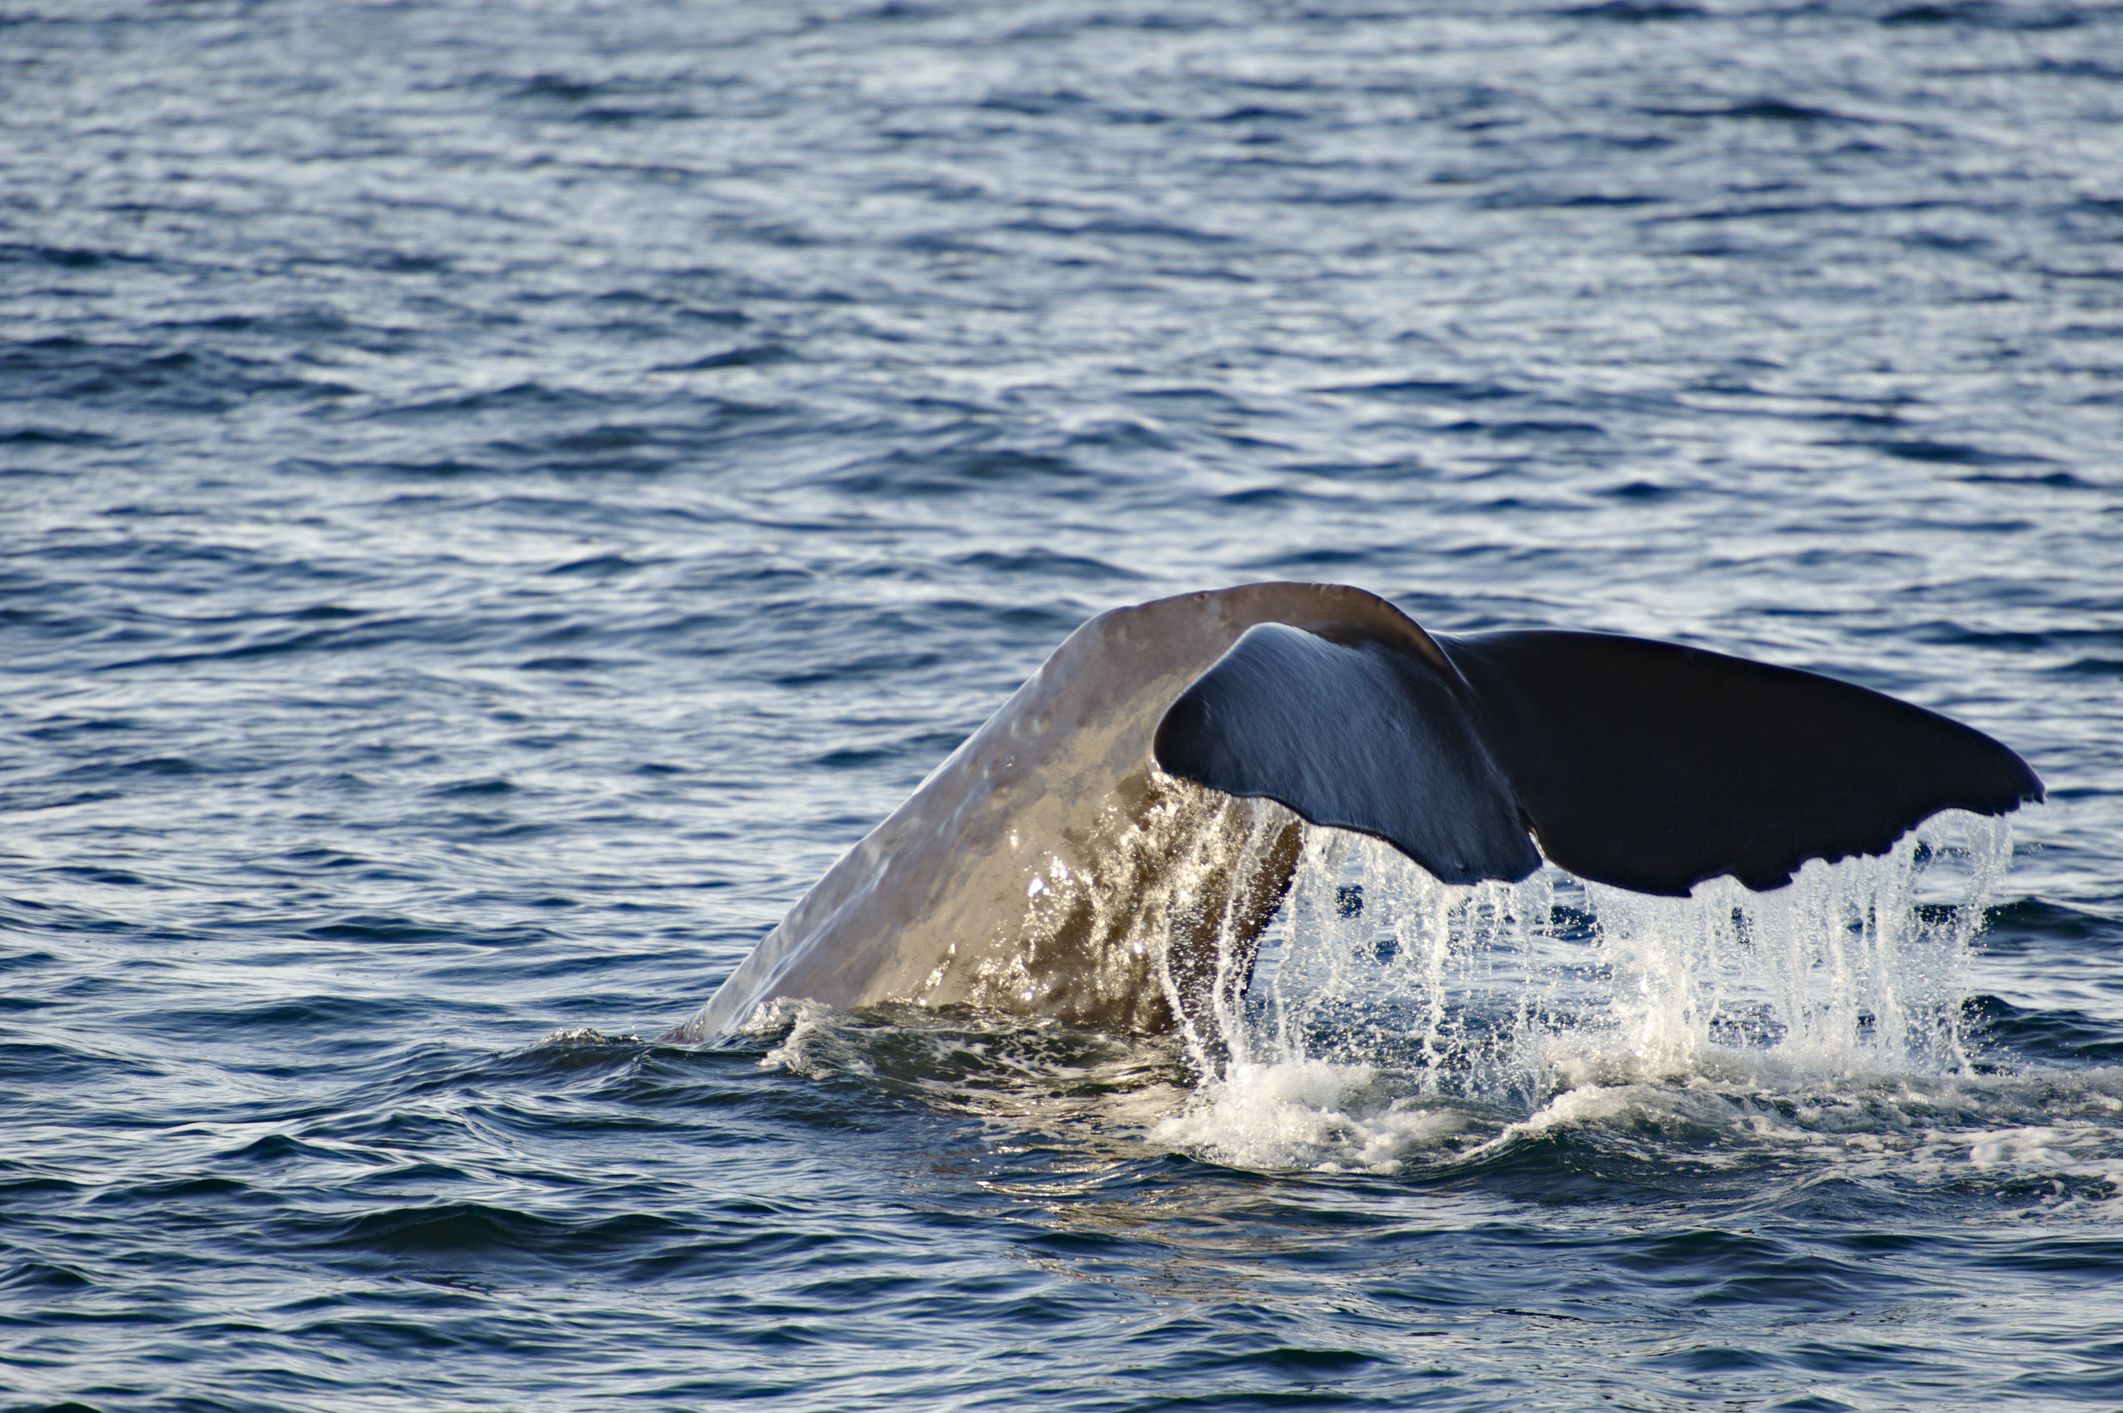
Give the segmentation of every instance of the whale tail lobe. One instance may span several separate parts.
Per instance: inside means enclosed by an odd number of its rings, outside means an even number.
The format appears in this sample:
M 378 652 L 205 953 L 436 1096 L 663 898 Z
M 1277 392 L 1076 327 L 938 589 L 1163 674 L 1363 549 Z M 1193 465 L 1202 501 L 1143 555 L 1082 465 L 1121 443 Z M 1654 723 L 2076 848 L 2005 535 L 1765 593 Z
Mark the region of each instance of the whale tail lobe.
M 1804 861 L 1881 853 L 1922 820 L 1947 808 L 1995 816 L 2044 797 L 2040 779 L 2009 747 L 1936 713 L 1836 679 L 1661 642 L 1604 634 L 1543 630 L 1432 638 L 1410 624 L 1407 635 L 1266 623 L 1253 627 L 1171 704 L 1154 734 L 1153 755 L 1163 770 L 1230 794 L 1274 798 L 1312 822 L 1381 836 L 1445 882 L 1524 878 L 1546 857 L 1577 876 L 1643 893 L 1683 896 L 1698 882 L 1727 873 L 1757 892 L 1785 885 Z

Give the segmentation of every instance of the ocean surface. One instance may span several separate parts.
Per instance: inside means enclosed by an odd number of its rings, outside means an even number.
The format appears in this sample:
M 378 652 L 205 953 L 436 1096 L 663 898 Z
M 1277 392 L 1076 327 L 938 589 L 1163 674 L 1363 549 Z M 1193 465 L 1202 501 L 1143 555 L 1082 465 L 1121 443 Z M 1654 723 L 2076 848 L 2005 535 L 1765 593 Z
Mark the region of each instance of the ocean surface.
M 2038 0 L 1409 0 L 400 0 L 0 0 L 0 1406 L 11 1410 L 1720 1409 L 2123 1409 L 2123 5 Z M 1648 902 L 1547 871 L 1520 887 L 1442 888 L 1376 846 L 1316 830 L 1231 1047 L 782 1003 L 728 1045 L 663 1044 L 761 935 L 1089 615 L 1162 595 L 1272 578 L 1358 584 L 1442 632 L 1534 625 L 1632 632 L 1830 673 L 1942 710 L 2009 743 L 2050 788 L 2005 825 L 1941 816 L 1886 859 L 1810 868 L 1787 890 Z

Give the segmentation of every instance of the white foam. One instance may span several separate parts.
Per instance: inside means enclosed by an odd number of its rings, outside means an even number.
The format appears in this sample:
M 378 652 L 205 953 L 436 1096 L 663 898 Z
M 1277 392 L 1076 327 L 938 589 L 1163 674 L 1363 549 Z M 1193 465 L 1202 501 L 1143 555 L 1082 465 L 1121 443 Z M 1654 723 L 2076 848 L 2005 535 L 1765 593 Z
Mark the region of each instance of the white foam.
M 784 1030 L 779 1041 L 757 1062 L 762 1069 L 780 1069 L 811 1080 L 850 1074 L 870 1076 L 875 1072 L 858 1043 L 851 1043 L 852 1033 L 845 1014 L 815 1001 L 783 999 L 763 1003 L 741 1029 L 744 1034 L 760 1037 Z
M 1437 1150 L 1440 1141 L 1467 1128 L 1466 1117 L 1451 1107 L 1395 1093 L 1393 1082 L 1369 1066 L 1303 1060 L 1262 1065 L 1235 1062 L 1224 1075 L 1207 1080 L 1183 1110 L 1153 1127 L 1152 1138 L 1230 1165 L 1257 1170 L 1392 1171 L 1417 1152 Z

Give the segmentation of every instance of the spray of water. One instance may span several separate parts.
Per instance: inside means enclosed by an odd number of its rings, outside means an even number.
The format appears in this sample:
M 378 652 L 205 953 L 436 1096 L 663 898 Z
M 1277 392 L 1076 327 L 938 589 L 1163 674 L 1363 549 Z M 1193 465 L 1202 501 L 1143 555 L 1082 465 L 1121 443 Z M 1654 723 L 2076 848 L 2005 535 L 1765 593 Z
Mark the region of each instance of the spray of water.
M 1475 1109 L 1528 1117 L 1559 1096 L 1590 1087 L 1738 1083 L 1782 1089 L 1876 1078 L 1957 1076 L 1970 1065 L 1960 1021 L 1971 942 L 2012 850 L 2006 821 L 1953 813 L 1935 818 L 1884 857 L 1808 864 L 1789 886 L 1763 895 L 1714 879 L 1684 898 L 1646 898 L 1544 871 L 1518 884 L 1444 885 L 1377 840 L 1309 828 L 1295 881 L 1247 991 L 1223 983 L 1186 1037 L 1203 1079 L 1189 1110 L 1170 1121 L 1160 1136 L 1253 1163 L 1303 1162 L 1332 1146 L 1362 1167 L 1380 1152 L 1451 1141 Z M 1265 840 L 1286 817 L 1262 805 L 1254 829 Z M 1244 955 L 1243 938 L 1220 942 L 1234 959 Z

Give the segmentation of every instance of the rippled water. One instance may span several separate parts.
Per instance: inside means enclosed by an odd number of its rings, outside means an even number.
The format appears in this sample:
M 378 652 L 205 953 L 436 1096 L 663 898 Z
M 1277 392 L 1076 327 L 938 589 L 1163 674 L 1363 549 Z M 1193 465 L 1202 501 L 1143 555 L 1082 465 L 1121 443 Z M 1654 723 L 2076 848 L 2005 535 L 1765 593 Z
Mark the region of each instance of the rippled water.
M 2123 7 L 2048 3 L 1367 4 L 1236 0 L 893 4 L 20 0 L 0 10 L 0 1114 L 0 1382 L 20 1409 L 845 1408 L 2115 1407 L 2123 1356 Z M 1522 889 L 1442 890 L 1378 853 L 1316 833 L 1306 874 L 1227 1048 L 787 1006 L 733 1047 L 658 1046 L 805 888 L 1091 613 L 1164 594 L 1267 577 L 1359 583 L 1442 631 L 1535 624 L 1632 631 L 1826 671 L 1940 708 L 2011 743 L 2051 788 L 2003 837 L 1947 819 L 1886 863 L 1812 871 L 1784 894 L 1644 903 L 1547 873 Z

